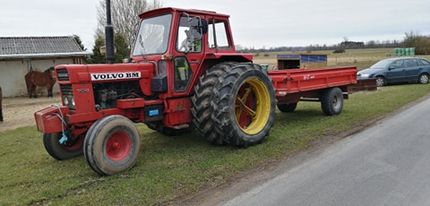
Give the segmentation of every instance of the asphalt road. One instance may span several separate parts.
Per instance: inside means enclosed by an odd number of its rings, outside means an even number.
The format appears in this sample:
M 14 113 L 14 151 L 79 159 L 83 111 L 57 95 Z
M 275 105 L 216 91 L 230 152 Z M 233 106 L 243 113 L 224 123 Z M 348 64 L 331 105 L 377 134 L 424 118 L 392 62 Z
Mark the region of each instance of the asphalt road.
M 225 205 L 242 205 L 246 206 L 259 205 L 298 205 L 302 206 L 311 205 L 368 206 L 387 205 L 391 206 L 400 205 L 430 205 L 430 98 L 416 105 L 361 132 L 347 138 L 329 147 L 316 156 L 309 159 L 295 167 L 288 169 L 272 179 L 226 202 Z

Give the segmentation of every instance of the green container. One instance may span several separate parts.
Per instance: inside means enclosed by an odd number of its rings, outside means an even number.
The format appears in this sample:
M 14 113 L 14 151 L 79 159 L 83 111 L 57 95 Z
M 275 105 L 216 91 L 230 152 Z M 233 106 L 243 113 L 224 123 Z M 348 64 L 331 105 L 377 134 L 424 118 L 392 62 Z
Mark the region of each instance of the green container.
M 394 49 L 395 55 L 396 56 L 398 56 L 396 57 L 400 56 L 400 48 L 396 48 Z
M 411 48 L 411 56 L 415 56 L 415 48 Z

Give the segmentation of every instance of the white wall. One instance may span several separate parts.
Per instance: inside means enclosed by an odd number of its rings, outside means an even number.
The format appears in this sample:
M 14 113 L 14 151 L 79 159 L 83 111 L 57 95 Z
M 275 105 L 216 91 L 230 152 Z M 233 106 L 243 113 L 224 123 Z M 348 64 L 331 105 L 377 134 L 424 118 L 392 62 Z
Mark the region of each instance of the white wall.
M 3 96 L 6 97 L 27 96 L 27 91 L 25 81 L 25 75 L 30 69 L 30 65 L 32 66 L 33 70 L 42 71 L 42 72 L 49 68 L 49 67 L 61 64 L 73 64 L 73 58 L 69 58 L 67 59 L 61 59 L 39 60 L 2 60 L 0 62 L 0 85 L 3 91 Z M 46 88 L 38 88 L 37 91 L 39 97 L 41 95 L 46 96 L 47 92 Z M 54 94 L 60 92 L 57 83 L 54 87 Z

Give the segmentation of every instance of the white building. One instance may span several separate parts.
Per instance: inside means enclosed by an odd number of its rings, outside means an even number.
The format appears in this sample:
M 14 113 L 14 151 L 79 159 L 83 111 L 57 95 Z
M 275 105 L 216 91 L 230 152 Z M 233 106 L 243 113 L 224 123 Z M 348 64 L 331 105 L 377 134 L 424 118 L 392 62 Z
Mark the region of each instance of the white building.
M 85 51 L 80 47 L 73 36 L 63 36 L 59 37 L 0 37 L 0 85 L 2 88 L 4 97 L 27 96 L 27 91 L 24 76 L 32 69 L 38 71 L 44 71 L 50 67 L 62 64 L 77 64 L 84 63 L 85 57 L 91 55 L 91 52 Z M 41 91 L 46 96 L 46 89 L 37 89 L 39 96 Z M 54 88 L 54 93 L 58 93 L 58 87 L 57 84 Z

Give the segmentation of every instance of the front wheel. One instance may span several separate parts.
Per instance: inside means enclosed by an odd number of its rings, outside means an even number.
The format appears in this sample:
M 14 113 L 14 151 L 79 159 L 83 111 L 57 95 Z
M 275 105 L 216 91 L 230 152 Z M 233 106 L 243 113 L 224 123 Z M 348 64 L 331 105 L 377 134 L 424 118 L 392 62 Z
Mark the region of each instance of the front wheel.
M 57 160 L 65 160 L 73 158 L 81 155 L 82 153 L 82 146 L 83 144 L 82 137 L 73 142 L 69 142 L 65 144 L 60 144 L 61 134 L 62 133 L 55 133 L 53 134 L 43 134 L 43 143 L 46 150 L 50 156 Z
M 427 74 L 421 74 L 419 77 L 419 83 L 421 84 L 425 84 L 429 83 L 429 75 Z
M 84 155 L 90 167 L 97 173 L 101 175 L 113 175 L 127 170 L 131 168 L 135 165 L 140 149 L 141 142 L 139 134 L 133 122 L 121 115 L 112 115 L 102 119 L 93 124 L 86 135 L 84 145 Z
M 384 77 L 379 76 L 377 77 L 376 78 L 376 86 L 378 87 L 382 87 L 386 85 L 386 81 Z

